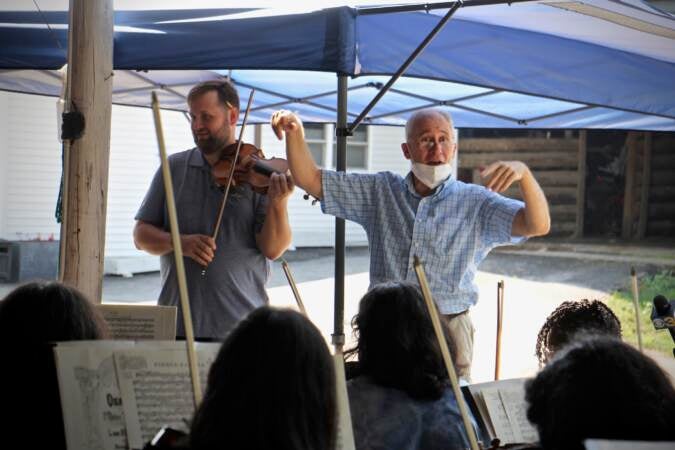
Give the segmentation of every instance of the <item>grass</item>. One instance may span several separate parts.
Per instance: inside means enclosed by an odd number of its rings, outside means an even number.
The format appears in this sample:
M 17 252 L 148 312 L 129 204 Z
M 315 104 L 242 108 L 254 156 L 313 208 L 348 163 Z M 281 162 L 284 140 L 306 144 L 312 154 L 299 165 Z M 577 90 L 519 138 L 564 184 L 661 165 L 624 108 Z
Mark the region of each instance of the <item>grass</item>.
M 664 272 L 639 279 L 639 313 L 642 335 L 643 347 L 661 352 L 672 356 L 672 350 L 675 345 L 667 329 L 655 330 L 650 319 L 653 297 L 659 294 L 663 295 L 668 299 L 675 299 L 675 274 L 668 272 Z M 611 308 L 620 320 L 624 340 L 637 346 L 637 337 L 635 321 L 635 311 L 633 305 L 633 298 L 630 285 L 613 293 L 607 301 L 607 305 Z

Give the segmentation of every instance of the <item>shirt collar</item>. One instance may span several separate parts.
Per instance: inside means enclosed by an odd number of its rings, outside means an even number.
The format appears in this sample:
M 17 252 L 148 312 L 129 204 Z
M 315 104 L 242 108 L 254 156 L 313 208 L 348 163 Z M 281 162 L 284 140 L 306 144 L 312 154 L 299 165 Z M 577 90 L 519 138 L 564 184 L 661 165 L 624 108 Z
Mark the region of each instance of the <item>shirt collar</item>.
M 432 198 L 439 196 L 445 196 L 445 194 L 449 193 L 451 188 L 455 181 L 454 177 L 451 174 L 445 181 L 435 188 L 434 192 L 429 196 L 427 196 Z M 404 185 L 411 194 L 416 197 L 421 198 L 423 197 L 415 190 L 413 179 L 413 175 L 412 171 L 407 174 L 404 180 Z
M 208 166 L 208 164 L 199 148 L 195 147 L 191 151 L 189 158 L 189 165 L 192 167 L 203 167 Z

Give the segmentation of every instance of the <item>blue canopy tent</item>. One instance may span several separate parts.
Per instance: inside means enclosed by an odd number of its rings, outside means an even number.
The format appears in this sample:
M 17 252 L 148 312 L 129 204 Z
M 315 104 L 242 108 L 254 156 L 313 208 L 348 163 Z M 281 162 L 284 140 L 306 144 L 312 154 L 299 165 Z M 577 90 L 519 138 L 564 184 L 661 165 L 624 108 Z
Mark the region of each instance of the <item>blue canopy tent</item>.
M 592 0 L 581 3 L 531 2 L 475 6 L 468 0 L 366 118 L 364 123 L 401 125 L 413 109 L 429 106 L 443 107 L 453 115 L 457 128 L 552 128 L 621 129 L 675 131 L 675 19 L 636 0 L 622 1 Z M 163 107 L 184 110 L 186 90 L 198 80 L 230 75 L 246 97 L 249 86 L 258 88 L 251 120 L 265 123 L 273 110 L 279 107 L 297 110 L 306 121 L 334 121 L 336 112 L 336 73 L 349 76 L 348 117 L 355 117 L 388 79 L 400 66 L 447 10 L 383 12 L 378 8 L 342 7 L 303 12 L 240 8 L 216 9 L 121 11 L 115 12 L 114 63 L 115 70 L 113 102 L 122 104 L 149 105 L 149 90 L 161 88 Z M 0 11 L 0 89 L 58 96 L 61 89 L 60 76 L 53 71 L 66 63 L 67 11 L 36 11 L 28 1 L 24 11 Z
M 122 104 L 148 106 L 151 90 L 159 90 L 163 107 L 184 110 L 186 93 L 196 81 L 228 75 L 239 87 L 243 99 L 253 87 L 257 92 L 250 121 L 267 122 L 272 111 L 281 108 L 296 110 L 306 122 L 338 122 L 338 168 L 344 168 L 346 136 L 362 118 L 364 123 L 402 125 L 413 110 L 433 106 L 448 110 L 459 128 L 558 128 L 675 131 L 675 18 L 636 0 L 585 0 L 581 2 L 532 1 L 507 5 L 494 1 L 466 1 L 462 6 L 372 109 L 368 104 L 436 25 L 450 17 L 447 8 L 461 6 L 450 3 L 391 8 L 383 6 L 358 7 L 342 6 L 315 10 L 302 6 L 295 9 L 251 8 L 244 1 L 241 8 L 217 9 L 210 2 L 194 0 L 186 10 L 163 7 L 167 2 L 143 2 L 140 10 L 125 10 L 118 0 L 115 16 L 113 102 Z M 66 62 L 67 2 L 55 0 L 53 10 L 36 12 L 31 1 L 23 8 L 0 7 L 0 89 L 47 95 L 60 95 L 61 77 L 56 71 Z M 336 302 L 335 335 L 341 337 L 344 265 L 344 222 L 336 221 Z

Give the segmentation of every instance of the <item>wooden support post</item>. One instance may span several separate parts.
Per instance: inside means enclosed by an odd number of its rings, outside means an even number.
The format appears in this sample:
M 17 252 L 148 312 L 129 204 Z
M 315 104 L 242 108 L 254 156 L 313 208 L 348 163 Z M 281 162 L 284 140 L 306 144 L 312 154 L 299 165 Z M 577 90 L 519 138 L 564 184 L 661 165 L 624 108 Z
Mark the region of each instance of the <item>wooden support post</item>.
M 637 238 L 642 239 L 645 237 L 648 220 L 649 208 L 649 193 L 651 182 L 651 164 L 652 142 L 652 133 L 646 131 L 643 144 L 642 177 L 640 201 L 640 208 L 638 225 Z
M 637 133 L 630 131 L 626 140 L 627 154 L 625 172 L 625 178 L 624 201 L 623 207 L 622 238 L 627 239 L 632 238 L 633 219 L 634 187 L 635 186 L 637 154 Z
M 65 253 L 63 258 L 62 281 L 76 287 L 94 302 L 101 303 L 105 237 L 110 131 L 112 80 L 113 18 L 113 0 L 71 0 L 70 29 L 71 42 L 68 67 L 71 74 L 71 101 L 85 117 L 85 129 L 82 137 L 72 142 L 65 171 L 67 190 L 64 194 L 66 207 L 61 235 L 64 240 L 60 250 Z
M 587 131 L 582 129 L 579 133 L 578 149 L 577 178 L 576 182 L 577 186 L 576 195 L 576 220 L 574 237 L 579 238 L 583 237 L 584 231 L 585 193 L 586 179 L 587 138 Z

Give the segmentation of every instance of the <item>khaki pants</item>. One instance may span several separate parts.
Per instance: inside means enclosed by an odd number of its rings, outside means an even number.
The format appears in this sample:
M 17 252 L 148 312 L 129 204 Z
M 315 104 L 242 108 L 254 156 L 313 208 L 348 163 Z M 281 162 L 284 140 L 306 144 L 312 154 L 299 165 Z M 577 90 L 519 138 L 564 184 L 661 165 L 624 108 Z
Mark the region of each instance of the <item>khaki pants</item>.
M 455 364 L 458 377 L 470 383 L 471 379 L 471 369 L 473 354 L 473 350 L 474 334 L 475 330 L 468 310 L 462 313 L 447 315 L 442 315 L 448 327 L 456 348 L 456 359 Z

